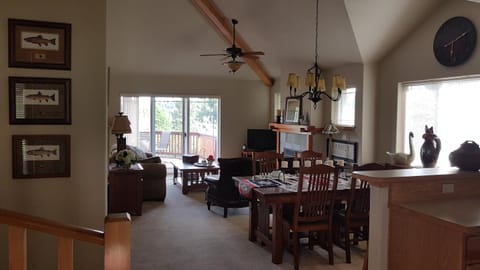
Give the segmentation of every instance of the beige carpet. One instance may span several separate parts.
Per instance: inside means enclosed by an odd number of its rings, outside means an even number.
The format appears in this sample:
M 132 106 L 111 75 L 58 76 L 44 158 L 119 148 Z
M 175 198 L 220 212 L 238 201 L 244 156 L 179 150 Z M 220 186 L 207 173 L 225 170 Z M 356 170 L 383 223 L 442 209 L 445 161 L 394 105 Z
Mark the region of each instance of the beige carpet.
M 271 262 L 271 253 L 265 248 L 256 243 L 248 242 L 248 208 L 236 209 L 230 209 L 228 218 L 223 218 L 223 208 L 212 207 L 212 211 L 208 211 L 204 199 L 204 192 L 192 192 L 187 195 L 183 195 L 180 189 L 169 182 L 167 186 L 167 195 L 164 203 L 156 202 L 143 202 L 143 216 L 133 217 L 132 234 L 132 270 L 157 270 L 161 269 L 178 270 L 182 269 L 217 270 L 293 269 L 293 258 L 291 254 L 285 251 L 284 255 L 283 264 L 276 265 Z M 344 270 L 361 269 L 364 250 L 354 248 L 352 256 L 353 264 L 346 264 L 344 258 L 344 251 L 338 248 L 335 249 L 335 266 L 328 266 L 327 253 L 316 247 L 313 252 L 304 247 L 301 252 L 300 270 L 321 269 L 340 269 Z

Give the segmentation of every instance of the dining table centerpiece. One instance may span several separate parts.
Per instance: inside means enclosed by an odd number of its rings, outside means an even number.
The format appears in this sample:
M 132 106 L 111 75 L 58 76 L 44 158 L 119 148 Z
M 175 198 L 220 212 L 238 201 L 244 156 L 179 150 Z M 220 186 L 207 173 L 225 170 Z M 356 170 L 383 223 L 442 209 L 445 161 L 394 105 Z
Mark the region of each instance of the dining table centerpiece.
M 209 155 L 206 160 L 207 160 L 208 166 L 212 166 L 214 159 L 213 155 Z

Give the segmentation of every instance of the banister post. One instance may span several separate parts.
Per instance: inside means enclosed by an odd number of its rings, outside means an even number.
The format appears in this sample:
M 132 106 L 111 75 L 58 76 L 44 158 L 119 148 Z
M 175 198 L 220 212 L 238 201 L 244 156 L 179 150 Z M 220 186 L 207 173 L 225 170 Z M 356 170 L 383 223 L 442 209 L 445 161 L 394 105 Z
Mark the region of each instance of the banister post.
M 9 270 L 27 270 L 27 241 L 26 228 L 9 225 L 8 228 L 8 235 L 9 257 Z
M 104 270 L 131 270 L 131 219 L 129 213 L 120 213 L 118 214 L 110 214 L 105 218 L 104 241 L 105 239 L 104 252 Z

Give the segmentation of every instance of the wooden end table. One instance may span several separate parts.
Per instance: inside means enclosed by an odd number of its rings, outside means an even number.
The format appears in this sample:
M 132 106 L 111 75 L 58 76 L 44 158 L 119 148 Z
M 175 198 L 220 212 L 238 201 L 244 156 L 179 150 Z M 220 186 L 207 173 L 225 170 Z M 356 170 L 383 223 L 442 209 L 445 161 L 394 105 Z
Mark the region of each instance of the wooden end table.
M 143 167 L 138 163 L 131 166 L 130 169 L 126 169 L 117 167 L 114 164 L 109 166 L 108 183 L 108 213 L 128 212 L 133 215 L 142 215 L 143 185 Z

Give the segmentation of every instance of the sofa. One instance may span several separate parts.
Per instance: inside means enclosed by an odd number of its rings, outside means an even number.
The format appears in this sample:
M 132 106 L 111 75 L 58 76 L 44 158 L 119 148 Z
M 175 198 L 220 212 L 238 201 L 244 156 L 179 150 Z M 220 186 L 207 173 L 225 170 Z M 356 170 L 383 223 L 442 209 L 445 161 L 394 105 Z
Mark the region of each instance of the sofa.
M 138 161 L 144 169 L 143 174 L 143 200 L 153 200 L 164 201 L 166 194 L 166 168 L 165 164 L 161 163 L 161 159 L 157 156 L 158 157 L 152 157 L 141 160 Z
M 164 201 L 166 196 L 166 165 L 162 163 L 160 157 L 154 156 L 150 153 L 145 152 L 138 148 L 127 144 L 127 148 L 135 152 L 139 163 L 143 166 L 143 201 L 153 200 L 160 201 Z M 112 157 L 116 151 L 115 147 L 112 151 Z

